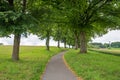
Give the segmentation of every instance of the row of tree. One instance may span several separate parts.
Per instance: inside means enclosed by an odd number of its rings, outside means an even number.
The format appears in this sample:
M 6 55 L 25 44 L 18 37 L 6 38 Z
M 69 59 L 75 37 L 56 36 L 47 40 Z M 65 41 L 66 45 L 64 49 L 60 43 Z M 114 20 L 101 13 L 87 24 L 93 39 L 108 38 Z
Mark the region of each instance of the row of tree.
M 3 43 L 0 43 L 0 45 L 3 45 Z
M 21 35 L 27 36 L 27 34 L 32 33 L 37 35 L 41 39 L 46 39 L 46 42 L 47 50 L 49 50 L 49 42 L 51 35 L 54 39 L 54 40 L 58 41 L 58 48 L 59 46 L 60 41 L 64 42 L 64 43 L 66 47 L 66 44 L 70 45 L 75 46 L 76 50 L 79 46 L 80 48 L 80 53 L 87 53 L 87 44 L 91 39 L 91 38 L 96 36 L 100 36 L 106 33 L 110 30 L 115 29 L 119 29 L 120 21 L 120 1 L 118 0 L 0 0 L 0 35 L 1 37 L 6 36 L 7 38 L 10 34 L 14 34 L 14 43 L 12 55 L 12 59 L 15 60 L 19 60 L 19 51 L 20 41 Z
M 92 48 L 120 48 L 120 42 L 113 42 L 111 43 L 103 43 L 105 44 L 99 43 L 89 43 L 89 47 Z

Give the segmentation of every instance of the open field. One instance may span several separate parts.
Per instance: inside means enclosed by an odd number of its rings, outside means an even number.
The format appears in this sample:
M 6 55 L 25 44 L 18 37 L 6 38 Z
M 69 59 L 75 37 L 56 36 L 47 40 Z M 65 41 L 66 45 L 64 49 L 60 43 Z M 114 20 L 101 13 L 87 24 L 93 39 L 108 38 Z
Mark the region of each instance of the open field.
M 51 51 L 47 51 L 46 52 L 45 47 L 35 46 L 27 47 L 29 46 L 22 46 L 20 49 L 20 61 L 15 62 L 14 63 L 11 59 L 12 46 L 0 46 L 0 80 L 40 80 L 40 77 L 43 72 L 45 69 L 46 64 L 51 57 L 56 54 L 63 50 L 64 49 L 60 49 L 53 47 L 51 47 Z
M 70 50 L 66 55 L 65 53 L 65 58 L 68 63 L 71 67 L 77 74 L 77 75 L 81 77 L 85 80 L 120 80 L 120 56 L 111 55 L 107 54 L 100 54 L 100 52 L 88 51 L 88 54 L 78 54 L 78 51 L 74 50 Z
M 106 49 L 108 48 L 102 49 L 103 48 L 98 49 L 94 48 L 92 48 L 88 50 L 100 52 L 107 54 L 113 55 L 120 56 L 120 48 L 114 48 Z

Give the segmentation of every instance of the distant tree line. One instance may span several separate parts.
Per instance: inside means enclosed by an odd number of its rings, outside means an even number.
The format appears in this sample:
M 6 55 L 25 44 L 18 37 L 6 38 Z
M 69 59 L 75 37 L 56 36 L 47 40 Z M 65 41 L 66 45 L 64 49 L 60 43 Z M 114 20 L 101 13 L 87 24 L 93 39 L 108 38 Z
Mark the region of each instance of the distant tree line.
M 0 43 L 0 45 L 5 45 L 2 43 Z
M 120 48 L 120 42 L 113 42 L 111 43 L 103 43 L 105 44 L 101 43 L 89 43 L 89 47 L 96 48 Z

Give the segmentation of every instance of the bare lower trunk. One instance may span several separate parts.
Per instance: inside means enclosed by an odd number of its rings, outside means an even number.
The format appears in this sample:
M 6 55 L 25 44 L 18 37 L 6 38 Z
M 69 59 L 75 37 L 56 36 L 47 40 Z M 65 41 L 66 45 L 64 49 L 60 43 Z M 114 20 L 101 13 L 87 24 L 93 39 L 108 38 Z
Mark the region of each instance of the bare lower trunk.
M 46 41 L 46 49 L 49 51 L 50 50 L 49 45 L 49 38 L 47 38 Z
M 46 44 L 46 49 L 49 51 L 50 50 L 49 45 L 50 36 L 49 35 L 49 31 L 47 31 L 47 35 Z
M 57 47 L 60 48 L 60 40 L 58 40 L 58 44 Z
M 78 47 L 78 39 L 76 35 L 75 40 L 75 48 L 77 51 Z
M 83 30 L 81 33 L 80 31 L 80 53 L 87 53 L 87 45 L 86 34 Z
M 66 41 L 64 41 L 64 48 L 68 48 L 66 46 Z
M 19 34 L 15 34 L 14 37 L 14 42 L 12 55 L 12 59 L 16 61 L 19 60 L 19 53 L 20 41 L 21 35 Z
M 70 48 L 70 43 L 69 45 L 69 50 Z

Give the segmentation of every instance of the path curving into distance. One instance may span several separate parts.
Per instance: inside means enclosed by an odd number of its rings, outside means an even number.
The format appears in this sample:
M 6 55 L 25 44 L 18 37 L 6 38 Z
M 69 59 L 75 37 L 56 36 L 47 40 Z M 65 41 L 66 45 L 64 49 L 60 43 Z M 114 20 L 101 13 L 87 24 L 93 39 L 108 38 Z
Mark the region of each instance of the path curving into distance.
M 68 68 L 68 66 L 67 68 L 62 57 L 65 53 L 65 52 L 66 51 L 62 52 L 52 57 L 48 64 L 46 68 L 46 70 L 42 77 L 42 80 L 77 80 L 77 78 Z

